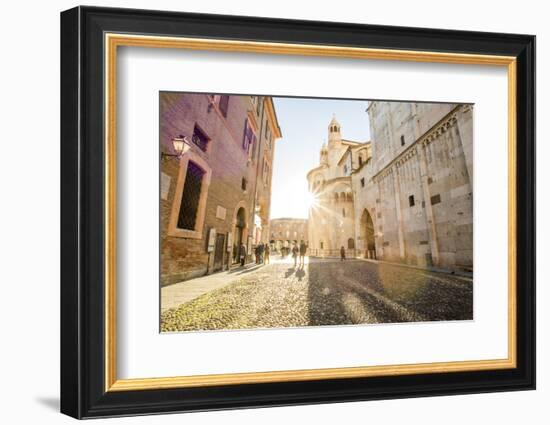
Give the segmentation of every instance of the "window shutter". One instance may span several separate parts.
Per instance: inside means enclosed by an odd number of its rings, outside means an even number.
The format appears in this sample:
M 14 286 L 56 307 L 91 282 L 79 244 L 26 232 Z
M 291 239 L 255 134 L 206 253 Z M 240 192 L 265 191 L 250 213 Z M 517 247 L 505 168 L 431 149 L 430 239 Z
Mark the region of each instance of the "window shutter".
M 227 117 L 228 106 L 229 100 L 229 96 L 225 95 L 221 95 L 223 96 L 220 96 L 219 104 L 219 108 L 221 112 L 224 117 Z
M 256 137 L 254 133 L 251 128 L 251 138 L 249 148 L 249 150 L 254 147 L 254 146 L 256 142 Z
M 256 138 L 253 129 L 250 124 L 248 118 L 245 122 L 244 134 L 243 139 L 243 149 L 250 155 L 254 145 Z
M 248 119 L 246 119 L 245 122 L 243 138 L 243 149 L 246 150 L 248 149 L 248 145 L 249 141 L 248 140 L 248 136 L 249 126 Z
M 249 124 L 247 131 L 247 152 L 249 152 L 251 147 L 252 141 L 253 130 L 252 129 L 250 125 Z

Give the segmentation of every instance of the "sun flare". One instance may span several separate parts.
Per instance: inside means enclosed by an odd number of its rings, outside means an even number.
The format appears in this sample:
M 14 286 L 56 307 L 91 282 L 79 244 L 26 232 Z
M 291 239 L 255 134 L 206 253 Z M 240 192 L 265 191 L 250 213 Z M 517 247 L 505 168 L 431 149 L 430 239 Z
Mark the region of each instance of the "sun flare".
M 307 206 L 308 210 L 310 210 L 318 206 L 319 204 L 319 199 L 317 195 L 308 191 L 305 197 L 305 202 Z

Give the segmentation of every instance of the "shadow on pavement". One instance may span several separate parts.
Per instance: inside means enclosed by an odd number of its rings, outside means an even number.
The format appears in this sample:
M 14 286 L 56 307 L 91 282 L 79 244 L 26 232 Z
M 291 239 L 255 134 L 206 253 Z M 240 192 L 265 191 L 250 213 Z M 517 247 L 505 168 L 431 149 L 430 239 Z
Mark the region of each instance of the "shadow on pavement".
M 421 270 L 409 269 L 393 265 L 367 262 L 353 259 L 345 262 L 325 260 L 308 262 L 308 293 L 310 326 L 369 323 L 391 323 L 420 321 L 473 320 L 473 288 L 471 283 Z
M 350 323 L 347 317 L 342 300 L 342 295 L 338 289 L 338 285 L 333 282 L 331 270 L 333 266 L 333 262 L 314 262 L 310 261 L 308 264 L 308 284 L 309 325 L 314 326 L 348 324 Z
M 258 265 L 247 267 L 248 266 L 240 267 L 236 268 L 229 271 L 228 270 L 228 274 L 236 274 L 240 275 L 248 273 L 258 269 L 264 266 L 264 264 L 258 264 Z

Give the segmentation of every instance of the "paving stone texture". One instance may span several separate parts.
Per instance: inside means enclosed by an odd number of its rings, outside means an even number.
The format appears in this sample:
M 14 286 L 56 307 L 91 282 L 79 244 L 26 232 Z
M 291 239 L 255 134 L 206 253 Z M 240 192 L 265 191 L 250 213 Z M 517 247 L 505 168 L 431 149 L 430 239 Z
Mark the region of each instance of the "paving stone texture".
M 211 287 L 205 279 L 201 285 L 193 284 L 193 280 L 173 286 L 170 296 L 163 294 L 162 300 L 172 299 L 169 305 L 165 303 L 161 316 L 161 328 L 162 332 L 236 329 L 297 327 L 335 325 L 460 320 L 473 320 L 473 287 L 471 279 L 391 264 L 351 259 L 343 261 L 336 259 L 307 259 L 304 265 L 295 267 L 292 259 L 274 260 L 271 264 L 228 274 L 225 280 L 220 276 L 211 281 Z

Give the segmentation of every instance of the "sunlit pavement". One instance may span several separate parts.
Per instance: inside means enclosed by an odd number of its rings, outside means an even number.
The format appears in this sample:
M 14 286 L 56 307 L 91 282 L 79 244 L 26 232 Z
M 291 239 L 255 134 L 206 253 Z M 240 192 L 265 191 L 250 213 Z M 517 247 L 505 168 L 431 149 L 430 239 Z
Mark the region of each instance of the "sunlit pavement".
M 162 314 L 161 326 L 163 331 L 260 328 L 409 322 L 451 320 L 471 320 L 473 315 L 472 283 L 469 279 L 396 265 L 372 262 L 355 259 L 323 259 L 306 257 L 303 265 L 294 266 L 294 259 L 290 256 L 283 258 L 274 255 L 269 264 L 259 267 L 221 288 L 213 290 Z

